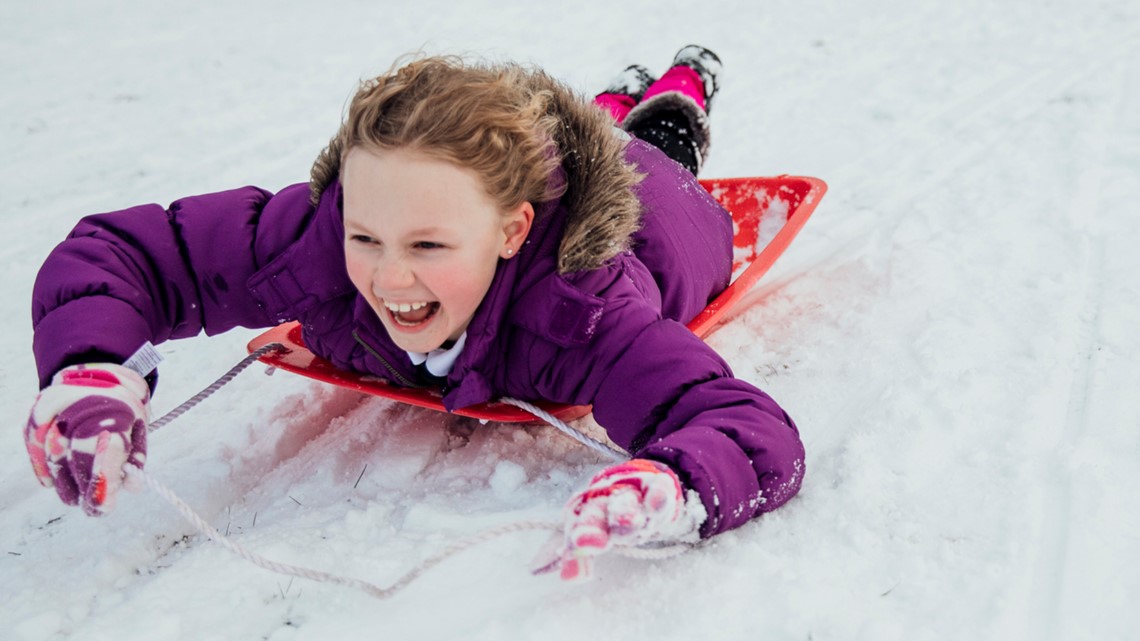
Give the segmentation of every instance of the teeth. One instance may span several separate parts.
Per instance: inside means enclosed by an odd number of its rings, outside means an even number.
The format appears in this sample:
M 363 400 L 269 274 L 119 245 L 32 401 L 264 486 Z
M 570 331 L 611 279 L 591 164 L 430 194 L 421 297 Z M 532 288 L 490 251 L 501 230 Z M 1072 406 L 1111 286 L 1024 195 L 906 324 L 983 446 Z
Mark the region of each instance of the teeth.
M 428 305 L 428 302 L 406 303 L 390 303 L 386 301 L 383 304 L 386 308 L 394 312 L 408 312 L 420 309 Z

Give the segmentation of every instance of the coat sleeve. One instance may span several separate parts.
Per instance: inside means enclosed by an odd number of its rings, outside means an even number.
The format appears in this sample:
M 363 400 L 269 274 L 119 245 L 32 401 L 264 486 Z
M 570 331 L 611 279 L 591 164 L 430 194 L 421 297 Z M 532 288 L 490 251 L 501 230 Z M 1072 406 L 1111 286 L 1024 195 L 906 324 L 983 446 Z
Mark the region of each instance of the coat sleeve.
M 33 290 L 33 346 L 41 387 L 46 386 L 55 372 L 69 364 L 97 360 L 124 361 L 147 341 L 157 344 L 170 339 L 223 332 L 237 326 L 262 327 L 274 324 L 245 286 L 249 277 L 298 238 L 312 214 L 307 185 L 297 184 L 275 194 L 253 187 L 180 199 L 167 207 L 144 205 L 82 219 L 66 239 L 52 251 L 39 272 Z
M 786 503 L 799 489 L 804 473 L 804 449 L 793 421 L 772 398 L 749 383 L 735 378 L 729 367 L 715 351 L 678 322 L 662 318 L 621 269 L 596 271 L 585 285 L 603 306 L 599 312 L 583 314 L 597 321 L 589 329 L 590 339 L 582 345 L 556 345 L 547 340 L 537 340 L 533 362 L 542 364 L 531 370 L 541 397 L 564 402 L 594 404 L 594 416 L 615 442 L 636 456 L 661 461 L 677 471 L 685 486 L 698 492 L 709 515 L 700 532 L 705 537 L 740 526 L 752 518 Z

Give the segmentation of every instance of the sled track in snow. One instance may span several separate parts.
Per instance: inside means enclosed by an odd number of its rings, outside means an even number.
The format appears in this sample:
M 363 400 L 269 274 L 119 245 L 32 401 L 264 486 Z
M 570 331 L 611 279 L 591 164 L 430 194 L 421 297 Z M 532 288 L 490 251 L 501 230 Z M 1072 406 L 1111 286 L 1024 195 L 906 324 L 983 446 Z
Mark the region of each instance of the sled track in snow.
M 1072 360 L 1072 376 L 1067 407 L 1060 435 L 1050 455 L 1040 466 L 1040 481 L 1048 490 L 1043 498 L 1040 548 L 1037 552 L 1036 575 L 1033 585 L 1036 590 L 1029 612 L 1030 638 L 1045 640 L 1060 638 L 1058 617 L 1063 601 L 1062 595 L 1070 542 L 1073 473 L 1070 457 L 1084 438 L 1088 427 L 1087 412 L 1091 383 L 1096 370 L 1097 348 L 1100 339 L 1098 327 L 1105 292 L 1101 284 L 1104 271 L 1103 253 L 1105 244 L 1102 238 L 1086 239 L 1085 248 L 1086 262 L 1082 277 L 1083 303 L 1078 311 L 1078 348 Z M 1079 201 L 1084 189 L 1078 191 L 1074 203 Z
M 1046 640 L 1063 638 L 1061 611 L 1063 607 L 1069 552 L 1071 547 L 1070 530 L 1072 522 L 1074 473 L 1071 458 L 1086 437 L 1089 428 L 1088 409 L 1094 376 L 1097 371 L 1099 346 L 1104 341 L 1099 326 L 1105 299 L 1105 256 L 1107 245 L 1104 232 L 1095 228 L 1095 215 L 1101 208 L 1106 156 L 1111 147 L 1112 134 L 1119 130 L 1125 107 L 1121 101 L 1124 84 L 1128 81 L 1128 64 L 1116 57 L 1112 66 L 1114 94 L 1101 108 L 1086 116 L 1085 133 L 1076 143 L 1085 152 L 1074 156 L 1086 158 L 1088 167 L 1078 167 L 1074 191 L 1069 203 L 1068 219 L 1078 222 L 1084 260 L 1081 276 L 1081 302 L 1075 310 L 1077 339 L 1075 352 L 1070 359 L 1072 375 L 1065 416 L 1052 451 L 1040 468 L 1040 481 L 1049 491 L 1043 495 L 1040 547 L 1037 551 L 1033 584 L 1036 590 L 1030 604 L 1027 626 L 1030 638 Z

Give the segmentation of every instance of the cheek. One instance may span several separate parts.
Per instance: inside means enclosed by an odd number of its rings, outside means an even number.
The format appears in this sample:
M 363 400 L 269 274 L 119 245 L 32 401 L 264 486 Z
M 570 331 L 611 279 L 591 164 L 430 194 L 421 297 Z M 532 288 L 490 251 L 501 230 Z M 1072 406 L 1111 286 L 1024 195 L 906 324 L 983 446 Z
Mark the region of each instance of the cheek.
M 358 291 L 365 295 L 369 295 L 371 290 L 371 280 L 370 276 L 371 270 L 367 260 L 359 256 L 354 252 L 346 248 L 346 259 L 345 264 L 346 270 L 351 281 Z
M 456 297 L 462 300 L 470 307 L 477 306 L 486 294 L 495 274 L 498 261 L 497 256 L 482 255 L 477 261 L 469 262 L 464 270 L 460 271 L 462 278 L 455 278 L 453 272 L 450 286 Z
M 474 254 L 455 255 L 444 261 L 434 262 L 429 265 L 423 265 L 416 271 L 419 278 L 440 300 L 455 308 L 463 309 L 479 304 L 494 273 L 494 266 L 488 266 L 484 257 Z

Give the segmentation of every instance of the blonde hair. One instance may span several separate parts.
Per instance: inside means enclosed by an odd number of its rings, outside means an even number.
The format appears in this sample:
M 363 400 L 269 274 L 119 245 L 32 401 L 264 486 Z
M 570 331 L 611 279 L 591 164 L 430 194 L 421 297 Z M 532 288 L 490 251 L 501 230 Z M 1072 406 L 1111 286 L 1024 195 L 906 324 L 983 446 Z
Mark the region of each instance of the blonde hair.
M 551 182 L 549 178 L 562 161 L 557 142 L 560 119 L 549 110 L 554 93 L 543 86 L 555 83 L 541 72 L 510 63 L 493 66 L 466 63 L 459 57 L 431 57 L 413 61 L 376 78 L 362 83 L 350 104 L 345 122 L 313 165 L 310 183 L 311 199 L 315 206 L 322 192 L 339 175 L 346 153 L 358 146 L 380 149 L 411 149 L 477 172 L 490 196 L 504 211 L 525 202 L 540 203 L 560 197 L 566 185 Z
M 359 146 L 381 149 L 408 148 L 476 172 L 489 196 L 505 212 L 525 202 L 536 205 L 561 198 L 569 214 L 557 258 L 560 273 L 596 268 L 629 247 L 630 239 L 640 223 L 640 204 L 633 190 L 643 176 L 624 160 L 625 140 L 613 134 L 613 122 L 608 114 L 540 70 L 511 63 L 469 63 L 458 57 L 426 57 L 396 66 L 383 75 L 362 83 L 350 104 L 343 124 L 312 166 L 309 197 L 315 208 L 325 190 L 339 177 L 346 153 Z

